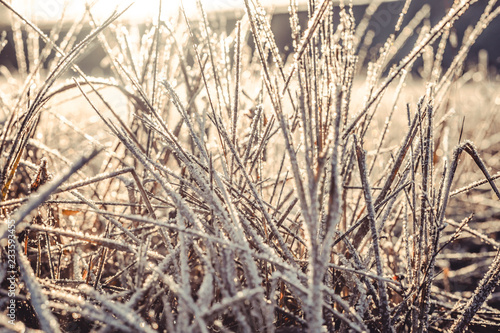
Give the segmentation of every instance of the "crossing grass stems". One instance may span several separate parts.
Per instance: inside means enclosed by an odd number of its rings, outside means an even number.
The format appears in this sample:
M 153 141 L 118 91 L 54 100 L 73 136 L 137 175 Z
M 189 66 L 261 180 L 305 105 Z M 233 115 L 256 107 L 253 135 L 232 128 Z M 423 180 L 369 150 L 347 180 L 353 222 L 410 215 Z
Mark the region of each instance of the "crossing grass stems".
M 455 1 L 445 16 L 432 27 L 426 19 L 430 9 L 424 6 L 415 17 L 407 17 L 412 0 L 405 0 L 396 24 L 382 46 L 369 45 L 369 19 L 381 1 L 373 1 L 359 26 L 347 1 L 334 6 L 333 1 L 308 1 L 308 27 L 300 27 L 297 2 L 292 0 L 289 9 L 294 52 L 284 63 L 270 25 L 270 16 L 257 0 L 244 0 L 245 13 L 229 34 L 211 28 L 209 16 L 198 1 L 200 20 L 190 19 L 183 13 L 173 20 L 162 20 L 162 5 L 141 38 L 130 25 L 119 21 L 121 10 L 99 24 L 90 4 L 62 37 L 62 18 L 47 35 L 9 4 L 0 0 L 12 15 L 19 71 L 11 76 L 17 93 L 1 93 L 0 104 L 4 115 L 0 147 L 1 211 L 16 222 L 19 291 L 17 295 L 19 329 L 36 328 L 49 332 L 70 331 L 76 321 L 81 331 L 104 332 L 320 332 L 326 330 L 333 332 L 413 332 L 499 329 L 500 310 L 487 302 L 500 280 L 498 242 L 473 224 L 474 215 L 455 213 L 453 202 L 470 193 L 479 198 L 500 195 L 481 151 L 462 132 L 454 149 L 448 148 L 451 140 L 453 89 L 463 77 L 464 59 L 477 38 L 500 11 L 494 0 L 487 3 L 480 18 L 465 36 L 451 66 L 443 68 L 441 63 L 456 22 L 477 0 Z M 37 135 L 61 120 L 58 98 L 71 91 L 80 93 L 79 104 L 98 115 L 102 130 L 112 134 L 110 142 L 102 142 L 79 128 L 80 122 L 65 121 L 58 134 L 89 143 L 89 153 L 61 151 L 56 140 Z M 488 255 L 473 255 L 482 270 L 482 278 L 471 279 L 452 274 L 445 264 L 462 253 L 459 245 L 473 240 L 461 237 L 466 233 L 484 242 Z M 104 49 L 112 71 L 111 77 L 93 79 L 77 67 L 77 58 L 95 42 Z M 414 67 L 425 52 L 431 52 L 431 70 L 424 80 L 412 79 Z M 482 177 L 468 184 L 459 168 L 468 154 Z M 425 88 L 418 102 L 402 100 L 413 81 Z M 106 92 L 112 90 L 124 100 L 128 111 L 117 110 Z M 30 191 L 27 181 L 43 171 L 46 178 Z M 94 30 L 78 43 L 77 34 L 88 23 Z M 415 44 L 403 59 L 395 58 L 398 48 Z M 407 120 L 407 126 L 390 126 L 395 118 Z M 379 47 L 374 58 L 367 57 L 369 48 Z M 0 234 L 5 238 L 8 229 L 2 224 Z M 464 284 L 470 281 L 464 290 L 449 285 Z M 485 183 L 490 191 L 475 191 Z M 364 80 L 364 88 L 359 90 L 357 80 Z

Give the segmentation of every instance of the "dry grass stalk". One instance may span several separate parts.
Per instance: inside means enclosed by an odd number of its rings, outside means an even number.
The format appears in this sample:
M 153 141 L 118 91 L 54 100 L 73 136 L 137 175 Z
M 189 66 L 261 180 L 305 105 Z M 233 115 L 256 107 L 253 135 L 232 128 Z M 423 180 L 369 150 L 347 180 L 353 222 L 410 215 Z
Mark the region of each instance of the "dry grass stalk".
M 454 102 L 452 89 L 468 51 L 481 32 L 500 12 L 490 0 L 447 71 L 442 66 L 454 25 L 476 0 L 457 1 L 434 27 L 426 26 L 427 6 L 408 17 L 413 1 L 402 2 L 393 29 L 378 52 L 371 52 L 369 22 L 382 2 L 373 2 L 358 26 L 350 5 L 335 7 L 331 1 L 311 2 L 307 29 L 300 29 L 297 3 L 289 6 L 294 55 L 284 64 L 267 14 L 258 0 L 244 0 L 245 16 L 231 33 L 213 30 L 201 2 L 197 2 L 201 20 L 190 19 L 184 11 L 175 23 L 162 20 L 163 5 L 160 1 L 155 22 L 148 23 L 142 39 L 129 32 L 135 28 L 118 23 L 119 11 L 98 25 L 90 5 L 62 40 L 58 39 L 63 22 L 59 22 L 48 36 L 4 1 L 0 2 L 18 18 L 14 31 L 19 65 L 17 95 L 1 94 L 0 107 L 5 114 L 0 141 L 1 207 L 4 216 L 13 216 L 16 225 L 17 277 L 25 282 L 15 300 L 29 303 L 24 326 L 47 331 L 71 331 L 74 317 L 82 331 L 122 332 L 197 332 L 372 331 L 395 332 L 459 331 L 486 323 L 491 330 L 498 326 L 499 310 L 489 298 L 500 279 L 498 241 L 479 228 L 472 214 L 456 209 L 465 191 L 486 201 L 491 191 L 500 200 L 500 193 L 488 168 L 496 160 L 466 140 L 450 152 L 447 146 L 455 117 L 447 105 Z M 112 71 L 112 78 L 90 78 L 75 64 L 79 55 L 96 40 L 106 52 Z M 72 98 L 66 95 L 78 92 L 74 105 L 97 116 L 99 127 L 92 133 L 60 112 Z M 424 52 L 425 95 L 416 103 L 408 100 L 414 67 Z M 62 139 L 100 147 L 72 164 Z M 472 182 L 462 174 L 462 153 L 467 152 L 484 179 Z M 463 255 L 455 244 L 468 247 L 473 241 L 464 234 L 484 242 L 487 252 Z M 467 285 L 472 297 L 458 287 L 461 276 L 473 276 L 476 270 L 485 274 Z M 28 52 L 23 52 L 22 28 L 31 31 Z M 94 30 L 79 42 L 75 35 L 88 23 Z M 409 42 L 416 43 L 400 62 L 395 55 Z M 472 257 L 478 265 L 451 271 L 458 260 L 465 265 Z M 65 131 L 51 131 L 50 118 L 67 126 Z M 400 109 L 406 107 L 408 121 L 399 127 Z M 71 69 L 78 77 L 64 83 L 61 78 Z M 36 48 L 39 38 L 47 43 L 43 50 Z M 69 171 L 59 173 L 60 165 L 71 165 Z M 358 88 L 358 79 L 364 78 L 366 89 Z M 104 140 L 99 137 L 105 131 L 112 132 Z M 2 226 L 2 240 L 10 232 Z M 51 52 L 57 54 L 57 60 L 48 60 Z M 252 37 L 255 51 L 246 44 Z M 478 187 L 488 183 L 490 192 Z

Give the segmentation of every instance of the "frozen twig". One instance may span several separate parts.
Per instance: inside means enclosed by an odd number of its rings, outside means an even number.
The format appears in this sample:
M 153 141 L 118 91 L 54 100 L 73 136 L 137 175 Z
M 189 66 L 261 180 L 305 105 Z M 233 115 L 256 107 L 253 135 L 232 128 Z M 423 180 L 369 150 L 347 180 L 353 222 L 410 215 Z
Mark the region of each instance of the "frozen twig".
M 28 260 L 24 254 L 24 250 L 20 244 L 16 241 L 16 257 L 21 272 L 21 276 L 25 283 L 27 288 L 31 295 L 30 303 L 35 309 L 42 330 L 46 332 L 57 333 L 61 332 L 56 318 L 52 312 L 48 309 L 48 299 L 37 280 Z
M 376 213 L 373 204 L 370 186 L 366 172 L 365 154 L 361 147 L 357 141 L 356 136 L 354 136 L 354 147 L 356 152 L 362 185 L 365 197 L 366 204 L 368 211 L 368 219 L 372 236 L 373 248 L 376 262 L 377 274 L 382 277 L 383 275 L 383 263 L 380 251 L 379 239 L 375 217 Z M 383 280 L 378 280 L 380 304 L 382 315 L 382 324 L 384 332 L 394 332 L 391 323 L 386 285 Z

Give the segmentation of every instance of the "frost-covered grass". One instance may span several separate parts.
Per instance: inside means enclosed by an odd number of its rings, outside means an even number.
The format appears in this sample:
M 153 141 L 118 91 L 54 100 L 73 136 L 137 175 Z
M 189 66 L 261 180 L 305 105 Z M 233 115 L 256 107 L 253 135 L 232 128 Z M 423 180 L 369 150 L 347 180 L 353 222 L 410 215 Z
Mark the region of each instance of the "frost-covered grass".
M 0 104 L 3 113 L 0 147 L 0 181 L 2 214 L 16 223 L 16 325 L 8 324 L 7 223 L 0 226 L 2 245 L 0 323 L 11 330 L 38 329 L 48 332 L 370 332 L 480 331 L 496 331 L 500 325 L 500 298 L 494 291 L 500 279 L 500 261 L 497 220 L 500 195 L 490 168 L 500 168 L 496 113 L 499 104 L 498 85 L 483 63 L 464 74 L 464 60 L 475 39 L 500 12 L 493 0 L 484 5 L 484 14 L 467 33 L 450 68 L 441 67 L 442 56 L 454 36 L 453 25 L 475 0 L 457 1 L 434 27 L 425 21 L 430 9 L 424 6 L 415 18 L 406 18 L 407 1 L 385 44 L 369 59 L 369 25 L 355 23 L 349 5 L 334 8 L 329 1 L 312 1 L 308 29 L 299 26 L 296 6 L 289 7 L 295 52 L 284 64 L 276 46 L 266 13 L 255 1 L 245 0 L 246 13 L 229 35 L 213 31 L 204 15 L 198 20 L 188 20 L 182 15 L 168 23 L 154 18 L 145 33 L 117 21 L 119 12 L 100 23 L 94 21 L 90 7 L 64 36 L 56 24 L 48 37 L 11 8 L 19 70 L 10 77 L 5 68 Z M 92 43 L 99 43 L 106 51 L 113 75 L 105 78 L 89 77 L 76 66 L 77 58 Z M 80 43 L 73 38 L 85 24 L 92 24 L 94 31 Z M 416 40 L 411 52 L 400 61 L 394 59 L 397 49 Z M 424 58 L 420 80 L 412 70 L 419 58 Z M 365 24 L 378 4 L 375 0 L 367 12 Z M 254 51 L 246 44 L 253 38 Z

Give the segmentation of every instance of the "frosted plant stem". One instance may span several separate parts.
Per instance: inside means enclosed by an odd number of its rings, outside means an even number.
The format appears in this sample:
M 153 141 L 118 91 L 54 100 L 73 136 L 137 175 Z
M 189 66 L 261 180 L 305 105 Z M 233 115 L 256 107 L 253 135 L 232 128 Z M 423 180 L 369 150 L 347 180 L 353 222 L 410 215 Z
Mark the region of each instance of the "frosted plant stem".
M 380 87 L 377 89 L 361 112 L 360 112 L 346 129 L 343 135 L 343 140 L 349 135 L 369 109 L 375 103 L 390 84 L 402 71 L 412 64 L 423 51 L 425 47 L 434 41 L 443 32 L 446 25 L 451 23 L 461 16 L 465 8 L 466 8 L 479 0 L 466 0 L 461 2 L 458 6 L 452 8 L 444 18 L 435 26 L 431 30 L 419 44 L 411 51 L 409 55 L 404 58 L 396 69 L 392 71 Z
M 368 219 L 370 224 L 370 228 L 372 236 L 373 247 L 376 263 L 377 274 L 381 277 L 383 276 L 383 264 L 380 249 L 376 220 L 376 214 L 371 193 L 371 189 L 367 174 L 365 157 L 365 153 L 362 149 L 357 140 L 356 135 L 354 135 L 354 147 L 356 152 L 361 180 L 365 197 L 366 205 L 368 212 Z M 387 292 L 386 285 L 383 280 L 378 280 L 380 304 L 382 315 L 382 321 L 383 331 L 388 333 L 394 331 L 391 324 Z
M 62 332 L 59 328 L 57 320 L 49 309 L 47 296 L 43 293 L 42 288 L 38 282 L 28 260 L 24 254 L 24 249 L 16 240 L 16 255 L 18 264 L 21 272 L 21 276 L 25 283 L 27 288 L 31 295 L 30 303 L 35 309 L 41 328 L 44 332 L 57 333 Z
M 67 180 L 76 172 L 85 165 L 96 156 L 100 153 L 100 150 L 93 150 L 89 155 L 81 157 L 80 159 L 73 164 L 71 168 L 55 179 L 44 185 L 36 192 L 36 195 L 32 195 L 26 204 L 21 207 L 12 217 L 15 221 L 16 226 L 24 220 L 32 211 L 38 207 L 49 198 L 51 194 L 55 192 L 59 186 Z M 7 230 L 5 232 L 0 239 L 5 237 Z
M 141 244 L 141 240 L 139 239 L 121 224 L 120 222 L 113 218 L 107 217 L 109 216 L 103 216 L 119 229 L 137 244 Z M 95 210 L 98 210 L 98 208 L 94 203 L 87 199 L 82 195 L 78 192 L 72 189 L 71 194 L 73 195 L 84 202 L 88 205 Z
M 488 271 L 476 289 L 472 298 L 469 299 L 462 314 L 455 322 L 449 332 L 460 333 L 465 331 L 467 326 L 471 321 L 476 313 L 481 307 L 490 295 L 499 284 L 500 278 L 500 251 L 498 251 Z

